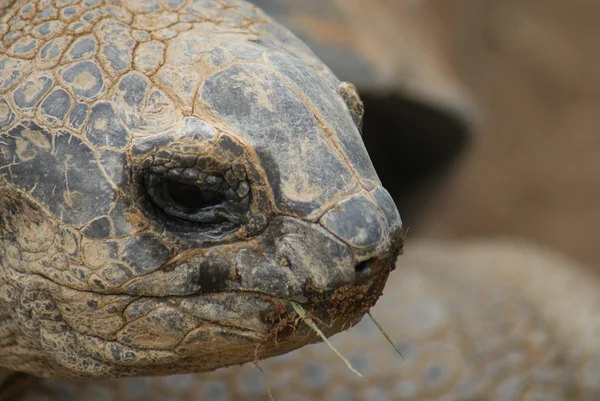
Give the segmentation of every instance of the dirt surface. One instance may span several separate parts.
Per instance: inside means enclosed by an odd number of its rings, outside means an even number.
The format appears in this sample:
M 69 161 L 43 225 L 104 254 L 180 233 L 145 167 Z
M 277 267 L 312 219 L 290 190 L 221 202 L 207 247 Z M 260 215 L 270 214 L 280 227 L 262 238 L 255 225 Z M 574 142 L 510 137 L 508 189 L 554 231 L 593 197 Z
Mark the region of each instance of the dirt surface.
M 504 234 L 533 239 L 567 253 L 600 270 L 600 248 L 598 244 L 600 225 L 600 55 L 597 50 L 600 33 L 600 3 L 591 1 L 533 0 L 505 0 L 500 2 L 468 0 L 415 1 L 421 9 L 416 15 L 438 41 L 439 49 L 477 99 L 484 118 L 477 137 L 442 194 L 438 194 L 427 215 L 410 228 L 413 235 L 459 237 Z M 392 8 L 399 3 L 389 0 Z

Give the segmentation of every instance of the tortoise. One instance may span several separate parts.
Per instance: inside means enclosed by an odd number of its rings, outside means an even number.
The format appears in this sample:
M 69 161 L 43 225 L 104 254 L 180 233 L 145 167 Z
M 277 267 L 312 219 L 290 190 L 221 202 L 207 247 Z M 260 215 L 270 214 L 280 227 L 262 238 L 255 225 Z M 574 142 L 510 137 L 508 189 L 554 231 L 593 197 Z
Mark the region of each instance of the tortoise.
M 331 340 L 366 378 L 358 379 L 321 343 L 261 362 L 273 395 L 280 400 L 599 400 L 600 355 L 596 333 L 598 326 L 594 318 L 600 304 L 597 294 L 598 278 L 576 262 L 543 247 L 514 239 L 451 241 L 416 240 L 413 235 L 406 254 L 386 283 L 387 290 L 374 309 L 402 351 L 405 359 L 397 357 L 371 323 L 363 321 L 348 332 L 338 334 Z M 271 0 L 255 2 L 290 27 L 330 66 L 338 77 L 356 82 L 366 109 L 362 132 L 369 152 L 373 155 L 372 138 L 392 137 L 383 150 L 390 152 L 404 151 L 403 146 L 414 144 L 434 170 L 419 170 L 413 177 L 398 168 L 405 162 L 417 168 L 418 157 L 374 158 L 386 186 L 391 189 L 395 184 L 400 193 L 391 190 L 406 219 L 406 193 L 414 193 L 413 183 L 421 185 L 425 175 L 445 173 L 447 162 L 455 157 L 473 133 L 469 123 L 473 114 L 461 95 L 450 90 L 445 95 L 440 92 L 440 78 L 430 75 L 437 65 L 422 65 L 422 58 L 413 59 L 414 51 L 406 61 L 428 77 L 415 86 L 414 77 L 385 76 L 386 64 L 362 63 L 363 69 L 355 68 L 366 49 L 330 46 L 308 17 L 342 21 L 343 42 L 356 35 L 354 43 L 397 43 L 398 37 L 381 36 L 363 42 L 371 26 L 392 20 L 381 18 L 365 23 L 375 10 L 378 17 L 386 16 L 386 10 L 381 1 L 363 2 Z M 187 401 L 200 399 L 252 401 L 268 399 L 266 385 L 260 371 L 245 365 L 197 375 L 175 375 L 162 378 L 128 378 L 94 383 L 49 381 L 28 396 L 37 401 L 52 399 L 83 401 L 95 397 L 117 401 L 134 399 Z M 390 80 L 383 84 L 372 81 L 380 76 Z M 392 132 L 379 128 L 384 126 L 394 123 Z M 359 74 L 370 67 L 375 74 Z M 426 147 L 437 146 L 434 153 Z M 406 45 L 413 45 L 414 35 Z
M 358 132 L 364 109 L 354 85 L 339 80 L 300 40 L 257 8 L 242 0 L 14 1 L 1 3 L 0 37 L 0 367 L 44 378 L 100 378 L 201 372 L 281 354 L 315 341 L 319 337 L 293 313 L 292 302 L 302 305 L 328 336 L 354 325 L 377 300 L 402 248 L 403 226 L 393 199 L 381 184 Z
M 454 244 L 436 241 L 420 241 L 411 243 L 411 251 L 392 275 L 386 288 L 392 285 L 395 291 L 388 291 L 375 308 L 404 353 L 406 360 L 398 358 L 373 337 L 373 328 L 361 323 L 351 332 L 336 336 L 333 340 L 368 379 L 362 381 L 337 368 L 339 364 L 329 363 L 320 345 L 306 347 L 294 352 L 262 362 L 277 399 L 383 399 L 444 400 L 489 399 L 525 400 L 538 399 L 567 400 L 598 400 L 599 355 L 594 317 L 600 303 L 597 297 L 598 280 L 575 263 L 547 250 L 512 241 L 497 241 Z M 40 389 L 48 394 L 28 394 L 38 400 L 58 393 L 57 399 L 68 400 L 107 396 L 112 401 L 128 400 L 136 398 L 187 401 L 201 397 L 226 400 L 234 392 L 238 400 L 265 399 L 258 371 L 243 367 L 196 375 L 174 375 L 161 379 L 138 378 L 99 382 L 95 384 L 46 381 Z M 360 125 L 360 110 L 351 86 L 343 83 L 339 89 L 353 119 Z M 88 23 L 97 23 L 92 16 L 88 22 L 80 8 L 62 2 L 60 16 L 70 13 L 72 7 L 75 17 Z M 39 109 L 34 115 L 30 109 L 27 117 L 40 126 L 53 125 Z M 133 118 L 127 122 L 139 123 L 149 116 L 140 112 L 133 115 L 126 110 L 114 110 L 121 120 L 125 114 Z M 16 109 L 12 95 L 15 85 L 1 93 L 12 114 Z M 6 69 L 4 63 L 0 76 L 16 80 L 20 78 L 18 68 Z M 45 305 L 43 296 L 28 301 L 31 306 Z M 23 58 L 22 65 L 33 63 L 41 63 L 37 57 Z M 109 58 L 119 56 L 118 49 L 108 47 Z M 71 125 L 62 125 L 58 121 L 59 131 L 71 131 Z M 61 59 L 70 46 L 65 45 L 58 48 Z M 17 374 L 8 379 L 8 385 L 23 377 Z M 364 119 L 363 126 L 366 141 L 370 136 Z M 104 71 L 103 77 L 112 82 L 114 76 Z M 91 55 L 89 59 L 102 66 L 106 59 L 95 60 Z M 42 67 L 58 72 L 58 60 L 56 65 Z M 175 37 L 181 33 L 174 30 L 165 34 Z M 28 191 L 16 190 L 20 195 L 31 196 Z M 41 239 L 28 231 L 28 239 Z M 41 209 L 46 217 L 53 211 Z M 46 263 L 43 258 L 30 263 Z M 33 294 L 42 295 L 38 287 Z M 295 330 L 306 330 L 299 324 Z M 112 224 L 111 233 L 118 228 Z

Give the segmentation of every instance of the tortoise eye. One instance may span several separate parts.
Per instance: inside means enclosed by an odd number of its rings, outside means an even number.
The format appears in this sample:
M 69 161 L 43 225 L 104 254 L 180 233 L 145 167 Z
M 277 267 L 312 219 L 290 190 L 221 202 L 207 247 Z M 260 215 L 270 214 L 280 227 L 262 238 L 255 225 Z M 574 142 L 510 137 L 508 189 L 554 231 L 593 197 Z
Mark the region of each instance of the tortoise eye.
M 239 197 L 224 184 L 218 185 L 205 184 L 196 182 L 192 183 L 182 182 L 163 176 L 150 173 L 145 177 L 144 184 L 147 194 L 157 208 L 169 216 L 181 221 L 209 225 L 214 225 L 228 223 L 239 224 L 243 218 L 248 201 Z
M 186 209 L 191 211 L 201 209 L 206 207 L 215 206 L 225 201 L 225 195 L 219 192 L 200 188 L 198 186 L 181 183 L 169 180 L 163 180 L 163 191 L 165 196 L 173 206 L 177 206 L 182 209 Z

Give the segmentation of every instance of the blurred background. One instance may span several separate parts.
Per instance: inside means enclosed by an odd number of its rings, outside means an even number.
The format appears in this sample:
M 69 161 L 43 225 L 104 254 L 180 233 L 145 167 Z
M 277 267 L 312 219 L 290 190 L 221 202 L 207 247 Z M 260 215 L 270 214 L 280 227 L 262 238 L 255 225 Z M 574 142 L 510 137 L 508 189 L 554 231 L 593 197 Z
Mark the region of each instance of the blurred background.
M 600 54 L 597 50 L 600 33 L 600 3 L 595 1 L 521 0 L 486 1 L 468 0 L 440 0 L 436 1 L 413 1 L 413 16 L 435 40 L 442 59 L 452 67 L 461 83 L 473 95 L 482 117 L 472 141 L 440 194 L 436 195 L 423 220 L 414 224 L 414 233 L 430 236 L 472 237 L 481 235 L 510 234 L 547 244 L 595 268 L 600 266 L 600 249 L 598 245 L 600 221 Z M 403 2 L 387 0 L 391 7 Z

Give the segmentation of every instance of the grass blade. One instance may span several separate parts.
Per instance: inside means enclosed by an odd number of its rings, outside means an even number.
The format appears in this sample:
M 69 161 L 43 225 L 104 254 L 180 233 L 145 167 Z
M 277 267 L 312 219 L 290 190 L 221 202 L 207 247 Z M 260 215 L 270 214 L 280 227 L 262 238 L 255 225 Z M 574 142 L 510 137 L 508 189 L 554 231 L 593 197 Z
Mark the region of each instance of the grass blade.
M 370 318 L 377 327 L 382 334 L 386 339 L 403 359 L 405 359 L 401 352 L 396 346 L 391 339 L 387 333 L 370 312 L 366 312 Z
M 331 344 L 327 338 L 318 327 L 314 322 L 306 313 L 302 306 L 292 301 L 290 301 L 293 308 L 303 321 L 314 331 L 320 336 L 323 340 L 344 362 L 349 369 L 359 377 L 363 377 L 339 351 Z

